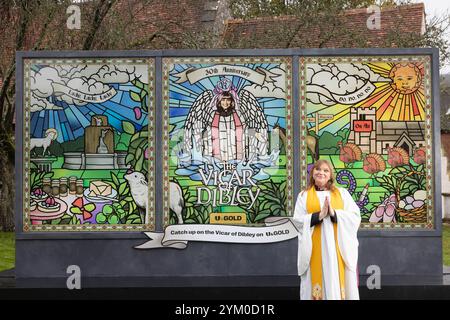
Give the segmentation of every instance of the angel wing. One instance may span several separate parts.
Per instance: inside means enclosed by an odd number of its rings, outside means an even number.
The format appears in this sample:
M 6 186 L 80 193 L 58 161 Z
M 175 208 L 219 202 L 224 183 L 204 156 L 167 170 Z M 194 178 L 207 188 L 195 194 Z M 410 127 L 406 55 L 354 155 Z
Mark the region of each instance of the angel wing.
M 185 123 L 184 152 L 191 153 L 191 151 L 194 147 L 198 151 L 202 151 L 204 133 L 211 125 L 215 109 L 211 105 L 211 101 L 213 98 L 213 92 L 209 90 L 199 95 L 190 109 L 187 117 Z
M 253 94 L 244 89 L 239 92 L 239 107 L 237 111 L 244 121 L 246 134 L 246 147 L 248 150 L 248 156 L 251 160 L 255 155 L 264 156 L 267 154 L 268 146 L 268 124 L 262 108 Z

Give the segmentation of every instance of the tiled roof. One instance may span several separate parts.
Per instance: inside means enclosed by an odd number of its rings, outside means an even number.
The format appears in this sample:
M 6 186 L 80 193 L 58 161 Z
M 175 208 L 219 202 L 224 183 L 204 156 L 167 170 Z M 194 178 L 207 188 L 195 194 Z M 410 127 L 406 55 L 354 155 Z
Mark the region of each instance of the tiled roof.
M 381 20 L 380 29 L 369 30 L 366 23 L 373 14 L 365 9 L 354 9 L 344 11 L 334 23 L 339 22 L 334 27 L 332 22 L 325 21 L 318 23 L 313 20 L 306 22 L 300 21 L 299 17 L 293 16 L 264 17 L 252 19 L 235 19 L 227 21 L 222 41 L 224 46 L 235 48 L 276 48 L 299 47 L 308 48 L 329 47 L 376 47 L 397 46 L 388 38 L 391 33 L 422 35 L 425 29 L 425 12 L 423 3 L 419 3 L 383 9 L 380 16 Z

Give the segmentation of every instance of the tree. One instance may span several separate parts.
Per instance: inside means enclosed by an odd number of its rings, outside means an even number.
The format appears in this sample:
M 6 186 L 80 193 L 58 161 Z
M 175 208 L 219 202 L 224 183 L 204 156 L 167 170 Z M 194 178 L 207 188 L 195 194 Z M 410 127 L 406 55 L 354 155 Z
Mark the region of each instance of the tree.
M 243 19 L 254 18 L 265 16 L 294 15 L 301 15 L 306 17 L 310 16 L 309 20 L 317 14 L 321 13 L 330 12 L 335 13 L 346 9 L 361 8 L 365 8 L 377 2 L 374 0 L 326 0 L 322 1 L 312 0 L 254 0 L 230 0 L 230 6 L 234 17 Z M 384 5 L 390 4 L 393 2 L 388 0 Z
M 13 121 L 15 106 L 15 95 L 14 88 L 15 86 L 14 75 L 16 67 L 14 54 L 16 50 L 23 50 L 28 47 L 35 50 L 40 47 L 42 41 L 46 34 L 49 22 L 53 19 L 56 7 L 54 3 L 43 3 L 28 1 L 12 2 L 6 1 L 0 2 L 0 12 L 2 32 L 2 57 L 0 65 L 0 76 L 3 81 L 0 93 L 0 160 L 2 164 L 0 168 L 1 183 L 1 199 L 2 205 L 0 208 L 0 230 L 8 231 L 12 231 L 14 228 L 13 210 L 14 206 L 14 154 Z M 47 15 L 41 28 L 38 32 L 34 29 L 37 19 L 42 18 L 42 15 L 38 15 L 36 10 L 40 5 L 45 6 L 45 11 Z M 34 37 L 33 44 L 27 43 L 28 37 Z
M 14 231 L 14 154 L 15 154 L 13 121 L 15 112 L 15 72 L 16 68 L 15 51 L 20 50 L 69 49 L 93 49 L 96 44 L 94 40 L 104 21 L 116 0 L 104 0 L 92 1 L 82 4 L 86 17 L 84 22 L 87 27 L 81 30 L 69 30 L 66 25 L 67 19 L 66 9 L 71 5 L 71 1 L 49 0 L 23 0 L 19 1 L 1 0 L 0 5 L 0 17 L 2 33 L 0 37 L 1 48 L 0 67 L 0 77 L 3 81 L 0 92 L 0 161 L 2 165 L 0 169 L 1 188 L 0 231 Z
M 0 0 L 0 24 L 2 32 L 0 36 L 0 161 L 0 194 L 2 206 L 0 208 L 0 231 L 14 231 L 14 157 L 15 153 L 13 120 L 15 113 L 15 73 L 16 67 L 15 52 L 19 50 L 102 50 L 192 48 L 205 48 L 217 45 L 217 34 L 207 30 L 198 30 L 183 23 L 182 16 L 189 8 L 189 1 L 168 3 L 164 0 L 85 0 L 81 1 L 61 0 Z M 72 29 L 68 27 L 68 20 L 72 19 L 73 13 L 66 11 L 72 5 L 79 7 L 81 14 L 81 29 Z M 168 11 L 163 9 L 170 5 L 178 7 L 170 17 L 166 15 Z
M 305 48 L 317 48 L 330 46 L 349 47 L 373 47 L 375 44 L 366 42 L 366 30 L 352 29 L 344 14 L 345 10 L 351 9 L 366 8 L 372 5 L 377 5 L 383 8 L 396 7 L 400 10 L 409 10 L 405 4 L 411 4 L 411 0 L 326 0 L 322 1 L 318 0 L 229 0 L 232 13 L 236 18 L 247 19 L 269 16 L 273 17 L 278 16 L 277 24 L 270 30 L 266 30 L 265 36 L 272 39 L 276 39 L 277 47 L 282 48 L 300 47 Z M 399 20 L 388 31 L 384 37 L 384 41 L 375 45 L 380 47 L 439 47 L 441 66 L 450 60 L 449 44 L 445 37 L 450 25 L 450 16 L 448 12 L 440 16 L 428 17 L 424 34 L 414 32 L 405 32 L 406 27 Z M 230 42 L 225 44 L 227 46 L 233 44 L 243 48 L 256 48 L 265 46 L 267 42 L 261 41 L 259 36 L 240 37 L 237 34 L 235 38 L 231 37 Z M 333 43 L 334 39 L 340 39 L 339 43 Z

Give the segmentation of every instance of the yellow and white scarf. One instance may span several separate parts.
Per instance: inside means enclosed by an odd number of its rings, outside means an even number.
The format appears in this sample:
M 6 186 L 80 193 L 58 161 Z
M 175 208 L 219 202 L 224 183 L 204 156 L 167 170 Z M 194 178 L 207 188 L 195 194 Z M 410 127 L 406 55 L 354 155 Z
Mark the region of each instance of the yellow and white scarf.
M 321 224 L 315 225 L 312 237 L 312 252 L 310 261 L 312 297 L 313 300 L 322 300 L 323 298 L 322 269 Z M 344 262 L 339 249 L 337 237 L 337 224 L 333 223 L 334 231 L 334 236 L 338 260 L 339 278 L 341 293 L 341 299 L 345 300 L 345 275 Z M 307 210 L 308 214 L 319 212 L 321 209 L 319 199 L 314 187 L 311 187 L 307 192 Z M 336 187 L 334 191 L 330 191 L 331 197 L 331 205 L 333 209 L 343 209 L 344 207 L 342 198 L 339 191 Z

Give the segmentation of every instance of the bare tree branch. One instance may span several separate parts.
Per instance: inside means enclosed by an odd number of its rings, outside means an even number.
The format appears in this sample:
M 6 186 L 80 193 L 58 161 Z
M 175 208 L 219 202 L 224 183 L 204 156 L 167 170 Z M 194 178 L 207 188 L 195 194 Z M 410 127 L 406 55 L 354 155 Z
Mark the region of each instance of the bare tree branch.
M 24 41 L 25 37 L 25 33 L 29 22 L 28 1 L 21 1 L 20 4 L 20 23 L 17 35 L 16 42 L 16 47 L 15 45 L 16 50 L 20 50 L 23 46 Z M 3 120 L 5 101 L 6 95 L 15 71 L 15 59 L 14 57 L 3 81 L 3 85 L 0 92 L 0 129 L 3 129 Z
M 96 8 L 90 31 L 86 38 L 83 46 L 83 50 L 92 50 L 95 37 L 95 36 L 104 18 L 105 18 L 112 6 L 116 1 L 117 0 L 101 0 Z

